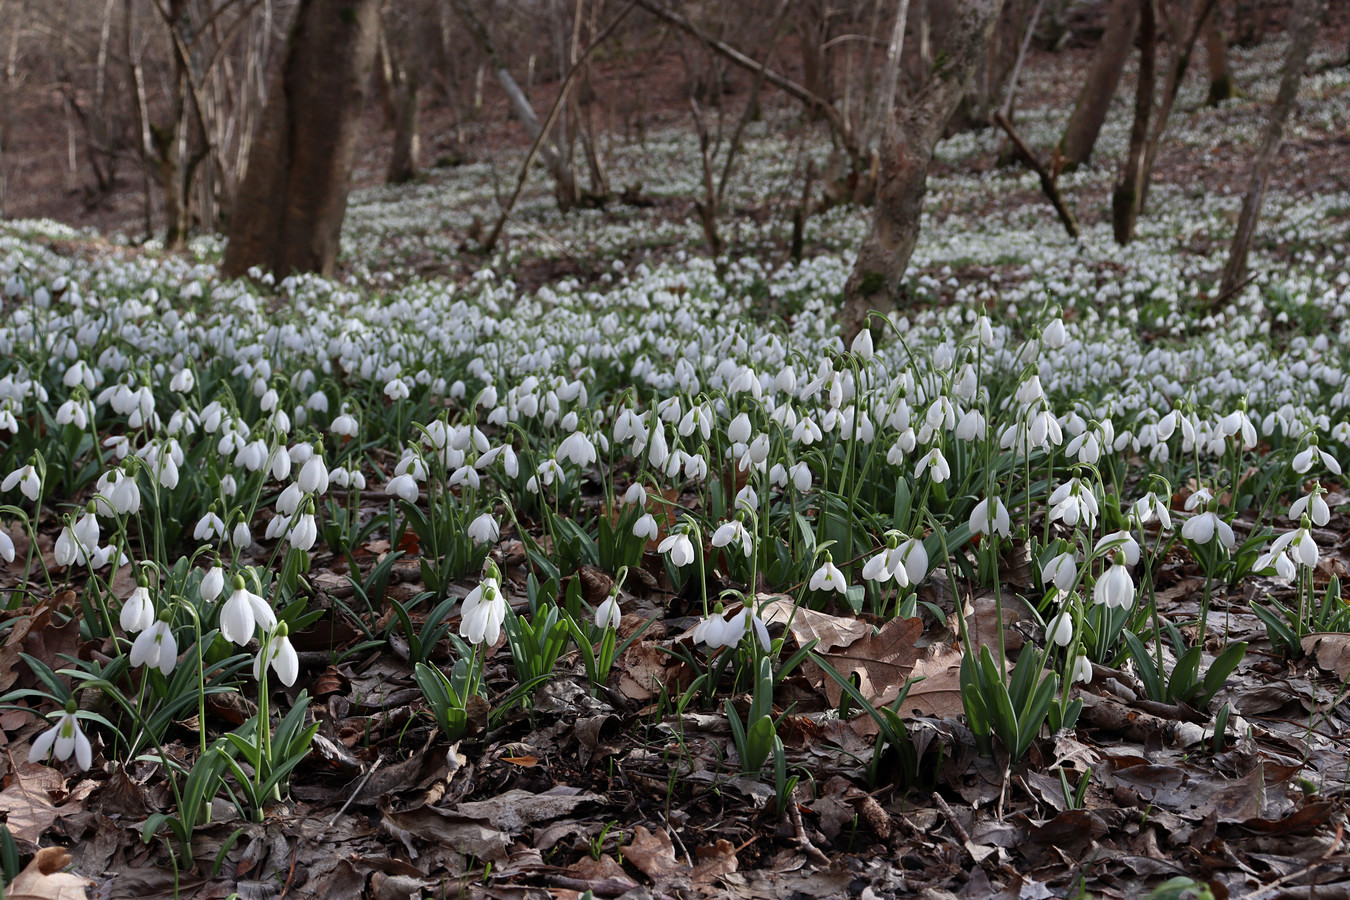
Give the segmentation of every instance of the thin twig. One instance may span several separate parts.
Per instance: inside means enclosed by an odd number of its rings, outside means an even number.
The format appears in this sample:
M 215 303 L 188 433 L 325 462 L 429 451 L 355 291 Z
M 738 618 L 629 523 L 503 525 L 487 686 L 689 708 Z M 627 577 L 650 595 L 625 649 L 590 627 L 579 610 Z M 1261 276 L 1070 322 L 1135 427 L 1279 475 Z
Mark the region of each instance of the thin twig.
M 829 858 L 818 848 L 814 845 L 806 833 L 799 808 L 794 798 L 789 796 L 787 804 L 787 815 L 793 827 L 795 837 L 802 851 L 811 859 L 820 865 L 827 866 L 831 863 Z
M 1052 204 L 1056 212 L 1069 235 L 1076 241 L 1081 237 L 1075 215 L 1068 206 L 1058 187 L 1057 180 L 1018 133 L 1010 120 L 1003 110 L 999 110 L 994 116 L 996 123 L 1005 131 L 1027 163 L 1038 175 L 1043 191 Z
M 966 831 L 957 818 L 954 812 L 939 792 L 934 792 L 932 796 L 935 803 L 963 845 L 971 842 L 970 836 Z
M 355 789 L 324 829 L 324 833 L 333 827 L 345 812 L 353 801 L 359 794 L 375 771 L 382 765 L 385 756 L 382 752 L 375 762 L 361 778 Z

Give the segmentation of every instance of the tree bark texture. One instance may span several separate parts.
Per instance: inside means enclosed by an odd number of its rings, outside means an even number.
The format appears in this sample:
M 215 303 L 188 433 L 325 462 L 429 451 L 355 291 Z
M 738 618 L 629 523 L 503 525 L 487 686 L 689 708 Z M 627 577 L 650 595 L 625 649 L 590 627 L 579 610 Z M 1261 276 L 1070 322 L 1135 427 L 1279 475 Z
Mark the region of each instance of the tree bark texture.
M 349 180 L 378 37 L 379 0 L 301 0 L 280 68 L 274 78 L 236 203 L 222 270 L 225 277 L 237 277 L 256 265 L 281 277 L 298 271 L 332 275 L 349 188 Z
M 1215 105 L 1238 95 L 1227 53 L 1227 40 L 1223 28 L 1223 18 L 1220 6 L 1216 8 L 1207 21 L 1205 35 L 1207 59 L 1207 66 L 1210 78 L 1210 86 L 1208 98 L 1209 105 Z
M 960 0 L 954 11 L 954 23 L 932 76 L 918 93 L 900 109 L 888 127 L 880 161 L 876 202 L 870 232 L 863 244 L 846 285 L 839 323 L 845 346 L 865 326 L 870 309 L 891 307 L 899 296 L 906 268 L 919 236 L 928 169 L 936 145 L 948 121 L 967 91 L 977 63 L 985 55 L 1003 0 Z
M 1326 8 L 1326 0 L 1295 0 L 1290 44 L 1277 96 L 1271 108 L 1262 140 L 1255 159 L 1233 242 L 1222 278 L 1221 293 L 1233 292 L 1247 276 L 1248 259 L 1265 192 L 1276 163 L 1287 120 L 1294 103 L 1308 57 Z
M 1060 143 L 1058 152 L 1065 170 L 1075 168 L 1087 162 L 1104 123 L 1127 61 L 1132 51 L 1140 20 L 1140 5 L 1138 0 L 1114 0 L 1100 44 Z
M 1154 0 L 1140 0 L 1141 17 L 1139 33 L 1140 39 L 1140 57 L 1135 114 L 1131 134 L 1127 160 L 1113 194 L 1112 212 L 1114 236 L 1119 244 L 1127 244 L 1133 238 L 1134 225 L 1140 210 L 1140 190 L 1145 162 L 1149 122 L 1152 111 L 1156 74 L 1157 26 Z

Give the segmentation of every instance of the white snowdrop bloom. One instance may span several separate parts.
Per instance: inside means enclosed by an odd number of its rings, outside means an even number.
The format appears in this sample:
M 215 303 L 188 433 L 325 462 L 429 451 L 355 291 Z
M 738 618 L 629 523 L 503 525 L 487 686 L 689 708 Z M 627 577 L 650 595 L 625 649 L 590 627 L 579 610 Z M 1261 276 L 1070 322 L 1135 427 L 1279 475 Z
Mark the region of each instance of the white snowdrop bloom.
M 277 624 L 274 632 L 262 643 L 253 665 L 253 676 L 256 681 L 262 681 L 265 669 L 269 667 L 277 674 L 279 680 L 285 685 L 292 686 L 298 678 L 299 666 L 298 654 L 289 640 L 287 625 L 283 622 Z M 264 653 L 267 657 L 264 664 Z
M 1319 550 L 1307 527 L 1308 523 L 1304 521 L 1303 525 L 1299 528 L 1281 535 L 1273 541 L 1267 556 L 1273 557 L 1287 553 L 1294 563 L 1310 568 L 1316 567 L 1319 557 Z M 1259 568 L 1267 568 L 1271 564 L 1268 560 L 1266 565 Z
M 1189 512 L 1197 509 L 1210 502 L 1213 498 L 1212 492 L 1207 487 L 1200 487 L 1187 498 L 1184 504 L 1184 510 Z
M 304 463 L 297 480 L 301 490 L 306 493 L 318 496 L 327 493 L 329 485 L 329 477 L 328 470 L 321 456 L 316 454 Z
M 359 423 L 355 416 L 349 413 L 344 411 L 334 418 L 330 426 L 330 432 L 336 435 L 354 438 L 359 437 Z
M 260 596 L 246 589 L 244 576 L 238 574 L 234 579 L 232 593 L 222 606 L 219 619 L 220 634 L 227 640 L 239 646 L 247 644 L 254 636 L 257 626 L 269 632 L 275 629 L 277 621 L 269 604 Z
M 288 478 L 292 467 L 292 460 L 287 449 L 284 445 L 273 450 L 269 460 L 268 469 L 273 479 L 277 481 L 283 481 Z
M 387 382 L 384 388 L 384 395 L 390 400 L 394 402 L 409 399 L 411 392 L 409 386 L 402 378 L 393 378 Z
M 1125 564 L 1123 554 L 1118 554 L 1115 561 L 1098 579 L 1094 586 L 1093 601 L 1109 608 L 1128 608 L 1133 604 L 1135 596 L 1135 585 Z
M 1091 682 L 1093 675 L 1093 671 L 1091 663 L 1086 656 L 1080 654 L 1075 657 L 1072 679 L 1073 682 L 1086 684 Z
M 1313 524 L 1323 528 L 1328 524 L 1330 516 L 1330 508 L 1322 496 L 1322 490 L 1319 483 L 1311 492 L 1296 499 L 1289 509 L 1288 518 L 1293 521 L 1299 521 L 1303 515 L 1307 514 Z
M 466 486 L 476 490 L 480 487 L 481 481 L 479 474 L 473 466 L 464 465 L 455 469 L 446 480 L 449 487 Z
M 972 532 L 987 535 L 1010 536 L 1010 518 L 1007 510 L 1000 498 L 995 497 L 982 500 L 973 508 L 969 518 L 969 527 Z
M 793 487 L 800 493 L 807 493 L 812 487 L 812 472 L 807 462 L 803 460 L 796 463 L 788 468 L 788 473 L 792 481 Z
M 247 522 L 241 518 L 236 524 L 230 535 L 230 543 L 236 548 L 242 550 L 248 549 L 252 544 L 252 540 L 251 531 Z
M 209 510 L 198 522 L 194 529 L 194 539 L 198 541 L 207 541 L 217 538 L 223 538 L 226 531 L 226 526 L 218 514 L 213 510 Z
M 391 496 L 397 496 L 407 502 L 412 503 L 416 502 L 420 491 L 417 481 L 411 473 L 398 474 L 387 482 L 385 488 L 385 494 Z
M 294 515 L 298 510 L 304 494 L 298 483 L 291 483 L 278 496 L 274 506 L 276 512 L 288 516 Z
M 900 544 L 898 551 L 900 560 L 905 570 L 910 584 L 920 584 L 927 575 L 929 563 L 929 557 L 922 540 L 916 537 L 911 537 Z M 893 561 L 892 570 L 896 573 L 896 568 Z
M 478 544 L 495 544 L 499 536 L 499 525 L 490 513 L 485 512 L 481 514 L 471 522 L 466 530 L 472 540 Z
M 959 440 L 968 441 L 975 441 L 984 439 L 987 431 L 986 421 L 979 410 L 972 408 L 963 414 L 956 426 L 955 435 Z
M 895 576 L 891 566 L 893 551 L 888 548 L 883 548 L 865 562 L 862 572 L 862 578 L 882 584 L 888 581 Z M 903 565 L 898 571 L 904 572 Z
M 92 748 L 90 742 L 79 727 L 74 701 L 68 704 L 65 712 L 57 719 L 56 724 L 38 736 L 34 741 L 29 753 L 28 760 L 30 764 L 42 763 L 50 754 L 57 760 L 64 761 L 74 754 L 78 767 L 82 770 L 87 770 L 92 764 Z
M 1296 565 L 1288 555 L 1287 548 L 1279 550 L 1271 549 L 1259 556 L 1253 566 L 1253 571 L 1260 573 L 1265 572 L 1273 568 L 1278 578 L 1287 581 L 1292 581 L 1296 575 Z
M 86 553 L 91 553 L 99 546 L 100 530 L 96 515 L 93 510 L 89 508 L 75 523 L 71 530 L 74 537 L 81 545 Z
M 72 397 L 64 402 L 58 409 L 55 415 L 55 422 L 60 425 L 72 425 L 83 432 L 88 426 L 90 419 L 87 405 Z
M 595 627 L 602 629 L 616 629 L 621 625 L 622 615 L 617 596 L 612 594 L 595 609 L 594 619 Z
M 13 563 L 15 558 L 15 547 L 8 533 L 4 531 L 0 531 L 0 558 L 9 563 Z
M 727 429 L 728 439 L 734 443 L 747 444 L 752 436 L 752 426 L 748 415 L 742 412 L 732 419 Z
M 124 603 L 119 618 L 119 622 L 124 632 L 130 635 L 139 633 L 149 628 L 155 621 L 155 611 L 147 586 L 139 583 Z
M 1156 517 L 1159 521 L 1163 530 L 1171 530 L 1172 524 L 1169 507 L 1166 501 L 1153 492 L 1148 492 L 1133 505 L 1132 510 L 1135 517 L 1141 525 L 1151 521 Z
M 170 390 L 178 393 L 185 394 L 191 392 L 195 385 L 195 377 L 190 369 L 185 368 L 180 370 L 175 374 L 170 383 Z
M 1052 349 L 1058 349 L 1063 348 L 1066 342 L 1066 331 L 1062 319 L 1057 318 L 1050 321 L 1042 331 L 1041 338 L 1044 345 Z
M 1044 584 L 1052 584 L 1060 591 L 1066 593 L 1072 590 L 1077 581 L 1077 562 L 1076 557 L 1072 551 L 1064 551 L 1051 559 L 1041 568 L 1041 579 Z
M 308 551 L 313 548 L 317 540 L 318 532 L 315 517 L 312 512 L 306 512 L 297 516 L 289 532 L 288 541 L 293 548 L 302 551 Z
M 808 415 L 801 418 L 794 427 L 790 439 L 792 443 L 801 443 L 808 446 L 823 439 L 823 432 L 818 424 Z
M 1034 374 L 1020 384 L 1016 393 L 1016 399 L 1023 407 L 1029 407 L 1045 398 L 1045 394 L 1039 376 Z
M 1139 544 L 1128 531 L 1115 531 L 1105 535 L 1098 540 L 1094 547 L 1094 554 L 1110 554 L 1116 552 L 1123 554 L 1126 564 L 1132 566 L 1139 562 L 1141 550 Z
M 1307 447 L 1295 456 L 1292 462 L 1292 468 L 1296 473 L 1303 474 L 1309 471 L 1315 463 L 1320 462 L 1327 471 L 1337 475 L 1341 474 L 1341 467 L 1335 458 L 1330 454 L 1320 449 L 1316 443 L 1309 443 Z
M 632 531 L 633 535 L 648 540 L 655 540 L 659 532 L 657 520 L 650 514 L 643 514 L 634 525 Z
M 1073 641 L 1074 633 L 1074 625 L 1072 613 L 1068 608 L 1064 608 L 1047 624 L 1046 629 L 1047 640 L 1059 646 L 1067 646 Z
M 725 639 L 728 631 L 727 622 L 722 612 L 713 612 L 697 624 L 691 633 L 691 639 L 696 643 L 703 643 L 709 651 L 716 650 L 724 646 L 732 646 Z
M 202 600 L 209 603 L 215 601 L 223 591 L 224 583 L 224 573 L 221 566 L 217 565 L 208 569 L 201 582 L 199 592 Z
M 950 466 L 939 448 L 934 447 L 920 458 L 915 468 L 915 479 L 920 478 L 928 471 L 934 483 L 942 483 L 950 477 Z
M 133 643 L 129 656 L 129 662 L 132 667 L 139 667 L 143 665 L 159 669 L 163 675 L 168 676 L 175 667 L 177 660 L 177 644 L 172 632 L 169 622 L 160 619 L 141 632 Z
M 1051 521 L 1060 520 L 1068 527 L 1073 528 L 1081 520 L 1086 528 L 1094 527 L 1099 510 L 1097 500 L 1091 485 L 1076 477 L 1060 485 L 1050 496 L 1048 501 L 1051 506 L 1049 517 Z
M 678 569 L 688 565 L 694 561 L 695 555 L 694 549 L 691 541 L 687 534 L 682 532 L 669 535 L 661 541 L 658 547 L 658 552 L 668 555 L 669 559 Z
M 639 482 L 633 482 L 627 489 L 623 497 L 623 502 L 630 505 L 635 504 L 645 508 L 647 501 L 647 493 L 645 487 Z
M 833 590 L 841 594 L 846 593 L 848 588 L 847 580 L 842 572 L 835 566 L 827 554 L 825 559 L 813 574 L 809 582 L 809 589 L 814 591 Z
M 579 431 L 572 431 L 561 443 L 557 449 L 555 456 L 556 460 L 569 460 L 575 465 L 583 467 L 597 461 L 597 454 L 594 446 L 587 436 Z
M 269 521 L 264 533 L 264 540 L 277 540 L 286 536 L 290 530 L 292 516 L 279 513 Z
M 1209 543 L 1217 535 L 1222 545 L 1231 552 L 1236 543 L 1232 527 L 1212 511 L 1206 511 L 1193 516 L 1184 523 L 1181 530 L 1182 537 L 1201 545 Z
M 738 543 L 745 557 L 749 558 L 753 552 L 753 540 L 752 536 L 740 520 L 734 519 L 722 524 L 713 534 L 711 542 L 714 547 L 726 547 L 734 543 Z
M 488 576 L 466 596 L 462 609 L 459 635 L 474 645 L 484 644 L 491 646 L 497 644 L 507 608 L 506 598 L 502 595 L 497 578 Z
M 26 464 L 10 472 L 0 484 L 0 489 L 8 492 L 18 486 L 22 494 L 29 500 L 33 502 L 37 502 L 41 489 L 41 480 L 33 464 Z

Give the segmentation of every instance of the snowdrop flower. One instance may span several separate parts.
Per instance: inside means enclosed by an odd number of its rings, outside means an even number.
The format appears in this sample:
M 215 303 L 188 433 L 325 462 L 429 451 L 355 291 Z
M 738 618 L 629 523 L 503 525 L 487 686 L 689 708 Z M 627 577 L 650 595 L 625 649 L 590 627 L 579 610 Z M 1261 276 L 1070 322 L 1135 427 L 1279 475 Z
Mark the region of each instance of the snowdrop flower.
M 893 574 L 889 564 L 891 552 L 889 548 L 883 548 L 866 562 L 862 570 L 862 577 L 867 580 L 883 583 L 891 579 Z
M 1052 349 L 1059 349 L 1065 345 L 1066 337 L 1065 327 L 1062 319 L 1055 318 L 1042 331 L 1041 340 L 1044 345 Z
M 499 526 L 491 514 L 485 512 L 474 519 L 467 528 L 467 533 L 476 544 L 495 544 L 499 536 Z
M 82 562 L 86 557 L 77 539 L 73 535 L 69 526 L 62 528 L 54 544 L 53 554 L 55 563 L 62 567 L 67 567 L 78 562 Z
M 639 482 L 634 482 L 627 489 L 623 497 L 623 503 L 630 505 L 635 504 L 645 508 L 647 501 L 647 493 L 645 487 Z
M 657 520 L 650 514 L 643 514 L 634 525 L 632 529 L 632 534 L 636 537 L 644 538 L 646 540 L 655 540 L 659 532 Z
M 597 460 L 597 454 L 594 446 L 587 436 L 579 431 L 574 431 L 561 442 L 554 457 L 557 461 L 569 460 L 578 466 L 583 467 Z
M 733 519 L 722 524 L 713 534 L 711 542 L 714 547 L 725 547 L 733 543 L 739 543 L 744 556 L 749 559 L 753 552 L 753 538 L 740 519 Z
M 283 684 L 292 687 L 298 676 L 299 664 L 298 655 L 288 638 L 288 628 L 285 622 L 279 622 L 263 642 L 253 663 L 253 676 L 257 682 L 263 680 L 266 667 L 271 667 Z M 267 660 L 264 664 L 264 654 Z
M 7 492 L 13 489 L 17 485 L 23 495 L 33 502 L 37 502 L 41 489 L 41 481 L 34 465 L 29 463 L 14 470 L 8 474 L 0 485 L 0 489 Z
M 1052 584 L 1061 591 L 1067 593 L 1072 590 L 1077 581 L 1077 562 L 1075 554 L 1071 551 L 1066 551 L 1050 559 L 1041 569 L 1041 579 L 1044 584 Z
M 223 591 L 224 583 L 224 575 L 222 567 L 218 564 L 208 569 L 201 582 L 199 592 L 202 600 L 209 603 L 215 601 Z
M 1141 526 L 1157 517 L 1163 530 L 1170 530 L 1172 526 L 1170 512 L 1167 502 L 1151 490 L 1137 501 L 1132 508 L 1132 513 Z
M 316 454 L 303 465 L 297 482 L 303 492 L 315 495 L 321 495 L 327 492 L 329 485 L 329 477 L 328 470 L 322 458 Z
M 86 512 L 72 527 L 72 534 L 79 542 L 87 554 L 95 551 L 99 545 L 100 531 L 97 519 L 94 510 L 94 504 L 91 503 Z
M 1217 535 L 1222 545 L 1230 551 L 1235 547 L 1235 538 L 1231 526 L 1225 522 L 1213 511 L 1205 511 L 1188 519 L 1183 525 L 1181 531 L 1182 537 L 1201 545 L 1207 544 Z
M 1288 518 L 1293 521 L 1299 521 L 1306 513 L 1313 524 L 1323 528 L 1328 524 L 1330 516 L 1329 506 L 1322 496 L 1323 490 L 1319 484 L 1315 484 L 1312 491 L 1294 501 L 1288 512 Z
M 972 533 L 1010 537 L 1010 518 L 1004 503 L 997 497 L 982 499 L 973 509 L 969 518 L 969 527 Z M 992 505 L 992 522 L 991 519 L 991 501 Z
M 289 532 L 288 541 L 293 548 L 302 551 L 308 551 L 312 549 L 317 540 L 318 532 L 312 505 L 307 507 L 307 511 L 297 517 Z
M 495 645 L 499 638 L 507 607 L 506 598 L 501 594 L 496 565 L 489 562 L 489 573 L 465 599 L 459 633 L 464 638 L 472 644 Z
M 8 563 L 12 563 L 15 558 L 15 548 L 11 538 L 5 531 L 0 530 L 0 558 Z
M 1133 604 L 1135 595 L 1135 585 L 1126 567 L 1124 553 L 1117 552 L 1114 563 L 1098 579 L 1094 587 L 1093 600 L 1109 608 L 1128 608 Z
M 1307 447 L 1295 456 L 1292 462 L 1292 467 L 1295 472 L 1301 474 L 1307 473 L 1319 459 L 1322 465 L 1333 474 L 1341 474 L 1341 468 L 1335 457 L 1319 448 L 1314 437 L 1309 439 Z
M 252 542 L 251 531 L 247 522 L 243 519 L 241 514 L 240 520 L 236 524 L 230 535 L 231 544 L 235 547 L 241 550 L 246 550 L 251 546 Z
M 1059 646 L 1067 646 L 1073 641 L 1074 633 L 1074 622 L 1071 610 L 1066 606 L 1047 624 L 1046 629 L 1047 640 Z
M 904 568 L 910 584 L 920 584 L 928 573 L 929 559 L 928 554 L 922 540 L 917 537 L 912 537 L 901 543 L 898 549 L 900 562 Z M 892 563 L 892 570 L 898 578 L 898 568 Z
M 681 568 L 692 563 L 695 557 L 693 545 L 688 535 L 682 531 L 667 536 L 658 546 L 658 552 L 668 555 L 669 559 L 677 568 Z
M 334 419 L 330 426 L 330 432 L 335 435 L 352 438 L 356 438 L 359 434 L 359 424 L 356 418 L 352 415 L 344 411 L 336 417 Z
M 1285 546 L 1277 550 L 1273 547 L 1257 559 L 1253 566 L 1253 572 L 1265 572 L 1273 568 L 1278 578 L 1287 581 L 1292 581 L 1296 575 L 1295 562 L 1287 555 L 1287 541 Z
M 724 646 L 724 636 L 727 630 L 727 624 L 723 612 L 716 611 L 711 613 L 696 625 L 691 633 L 691 637 L 694 642 L 704 644 L 708 650 L 715 650 Z
M 180 370 L 175 374 L 170 383 L 170 390 L 178 393 L 185 394 L 191 391 L 195 385 L 195 378 L 191 370 L 185 368 Z
M 141 632 L 132 645 L 129 662 L 132 667 L 138 667 L 144 665 L 159 669 L 163 675 L 168 676 L 175 667 L 177 660 L 177 644 L 167 618 L 161 617 L 149 628 Z M 169 615 L 166 609 L 165 616 Z
M 92 746 L 80 728 L 76 717 L 77 707 L 75 701 L 71 699 L 67 703 L 64 713 L 58 718 L 56 724 L 35 739 L 28 757 L 30 764 L 40 763 L 51 754 L 58 760 L 66 761 L 73 753 L 80 770 L 87 770 L 92 764 Z
M 848 587 L 848 583 L 843 573 L 834 565 L 828 551 L 824 555 L 824 561 L 813 574 L 809 582 L 809 589 L 813 591 L 834 590 L 841 594 L 846 594 Z
M 919 460 L 915 470 L 915 478 L 921 478 L 926 471 L 931 470 L 930 475 L 934 483 L 942 483 L 950 477 L 950 467 L 939 448 L 934 447 Z
M 145 631 L 156 621 L 155 612 L 148 588 L 148 582 L 145 576 L 140 575 L 137 585 L 123 605 L 119 619 L 122 629 L 129 635 Z
M 1298 529 L 1281 535 L 1272 542 L 1270 555 L 1283 553 L 1287 549 L 1294 562 L 1309 568 L 1315 567 L 1318 561 L 1319 553 L 1315 540 L 1310 535 L 1310 523 L 1307 518 L 1303 518 Z
M 1092 665 L 1086 656 L 1079 654 L 1075 659 L 1072 678 L 1073 682 L 1086 684 L 1091 682 L 1093 675 Z
M 597 608 L 594 615 L 595 627 L 601 629 L 612 628 L 617 629 L 621 622 L 622 617 L 617 594 L 611 593 Z
M 275 629 L 277 622 L 274 612 L 262 597 L 246 589 L 244 575 L 236 575 L 233 581 L 233 592 L 221 608 L 219 623 L 221 634 L 227 640 L 241 646 L 247 644 L 254 636 L 256 627 L 260 627 L 269 632 Z
M 413 475 L 405 472 L 404 474 L 397 475 L 386 483 L 385 490 L 385 495 L 396 496 L 411 504 L 417 501 L 419 494 L 419 486 Z
M 1116 551 L 1124 555 L 1126 565 L 1132 566 L 1138 564 L 1140 557 L 1140 546 L 1130 533 L 1126 531 L 1117 531 L 1105 535 L 1099 539 L 1094 548 L 1094 553 L 1100 554 L 1104 551 Z
M 226 530 L 224 522 L 212 508 L 199 521 L 194 530 L 194 538 L 198 541 L 207 541 L 217 537 L 223 538 Z
M 728 440 L 734 443 L 746 444 L 750 441 L 752 434 L 752 426 L 747 414 L 743 412 L 732 419 L 727 429 Z
M 1077 525 L 1081 518 L 1085 527 L 1091 529 L 1095 524 L 1099 509 L 1096 497 L 1092 487 L 1079 478 L 1075 477 L 1060 485 L 1050 496 L 1048 501 L 1051 506 L 1049 517 L 1051 521 L 1062 520 L 1066 526 L 1071 528 Z
M 1185 511 L 1193 511 L 1205 504 L 1207 504 L 1214 498 L 1212 493 L 1207 487 L 1200 487 L 1185 500 L 1184 507 Z
M 791 479 L 794 488 L 800 493 L 805 493 L 809 491 L 812 485 L 812 474 L 809 466 L 806 461 L 801 461 L 788 468 L 788 474 Z

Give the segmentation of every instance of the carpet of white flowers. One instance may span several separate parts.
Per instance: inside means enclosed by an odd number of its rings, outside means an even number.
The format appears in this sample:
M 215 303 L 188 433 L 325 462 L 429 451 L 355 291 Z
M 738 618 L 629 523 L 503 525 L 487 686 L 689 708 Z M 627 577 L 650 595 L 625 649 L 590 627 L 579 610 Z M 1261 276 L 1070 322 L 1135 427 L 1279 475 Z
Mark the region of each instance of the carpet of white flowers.
M 796 723 L 854 720 L 852 784 L 903 793 L 931 776 L 932 729 L 919 741 L 914 709 L 967 735 L 980 756 L 1059 774 L 1061 816 L 1084 805 L 1093 769 L 1063 764 L 1089 690 L 1113 676 L 1132 684 L 1148 715 L 1182 709 L 1191 743 L 1216 752 L 1252 733 L 1223 691 L 1255 646 L 1290 665 L 1350 626 L 1338 585 L 1343 467 L 1350 464 L 1350 189 L 1272 189 L 1247 288 L 1212 307 L 1245 176 L 1284 46 L 1275 39 L 1234 59 L 1248 97 L 1206 110 L 1200 81 L 1182 91 L 1165 157 L 1228 155 L 1228 191 L 1204 180 L 1156 183 L 1135 244 L 1117 248 L 1105 213 L 1133 99 L 1119 99 L 1094 163 L 1063 182 L 1086 224 L 1081 245 L 1068 240 L 1021 170 L 969 171 L 999 147 L 992 131 L 958 135 L 941 146 L 905 304 L 844 347 L 831 321 L 869 212 L 845 206 L 807 220 L 803 261 L 785 261 L 791 211 L 808 157 L 823 165 L 828 148 L 784 107 L 753 127 L 724 225 L 733 250 L 720 276 L 684 203 L 701 191 L 697 143 L 683 130 L 612 148 L 613 183 L 641 182 L 654 206 L 556 214 L 538 175 L 496 257 L 475 256 L 466 230 L 494 214 L 494 184 L 515 170 L 499 161 L 434 171 L 414 186 L 356 191 L 348 214 L 340 278 L 218 279 L 219 240 L 200 238 L 186 257 L 130 248 L 48 222 L 0 223 L 0 578 L 6 729 L 15 760 L 109 774 L 134 762 L 134 782 L 162 786 L 137 821 L 155 866 L 212 871 L 198 836 L 213 816 L 253 823 L 285 816 L 298 774 L 312 770 L 316 732 L 329 765 L 355 746 L 350 781 L 378 766 L 369 734 L 345 732 L 362 689 L 399 691 L 437 753 L 467 764 L 516 726 L 519 741 L 558 703 L 557 680 L 580 684 L 591 712 L 661 725 L 665 816 L 691 772 L 736 784 L 796 847 L 812 850 L 810 809 L 824 790 Z M 1288 140 L 1314 143 L 1346 129 L 1350 68 L 1328 68 L 1306 81 Z M 724 721 L 716 762 L 701 761 L 670 728 L 695 710 Z M 501 874 L 507 844 L 455 834 L 460 876 Z M 1018 123 L 1033 146 L 1050 146 L 1065 111 L 1034 107 L 1041 72 L 1031 73 Z M 1331 746 L 1331 703 L 1303 721 L 1309 748 Z M 383 765 L 419 752 L 421 740 L 380 745 Z M 519 287 L 519 270 L 542 260 L 562 271 Z M 1158 591 L 1182 579 L 1188 602 L 1164 607 Z M 648 827 L 626 827 L 640 872 Z M 883 830 L 856 795 L 864 829 Z M 8 842 L 36 848 L 40 831 Z

